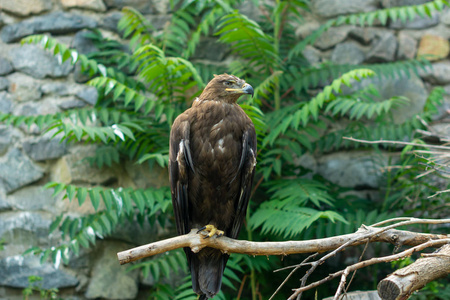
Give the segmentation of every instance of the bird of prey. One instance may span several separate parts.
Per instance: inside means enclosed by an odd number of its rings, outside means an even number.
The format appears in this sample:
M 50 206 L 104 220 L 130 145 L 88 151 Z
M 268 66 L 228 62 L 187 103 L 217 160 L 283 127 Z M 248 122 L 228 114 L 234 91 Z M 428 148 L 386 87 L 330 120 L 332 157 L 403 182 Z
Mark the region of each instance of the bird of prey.
M 256 161 L 256 137 L 254 125 L 250 119 L 236 102 L 242 94 L 253 94 L 253 87 L 234 75 L 223 74 L 214 76 L 199 97 L 195 99 L 191 107 L 177 117 L 173 124 L 170 135 L 169 168 L 173 206 L 178 234 L 186 234 L 195 228 L 204 233 L 206 238 L 224 235 L 231 238 L 237 238 L 245 217 L 253 180 Z M 197 253 L 193 253 L 190 248 L 184 248 L 191 273 L 193 290 L 203 299 L 212 298 L 220 291 L 223 273 L 229 256 L 216 249 L 204 248 Z

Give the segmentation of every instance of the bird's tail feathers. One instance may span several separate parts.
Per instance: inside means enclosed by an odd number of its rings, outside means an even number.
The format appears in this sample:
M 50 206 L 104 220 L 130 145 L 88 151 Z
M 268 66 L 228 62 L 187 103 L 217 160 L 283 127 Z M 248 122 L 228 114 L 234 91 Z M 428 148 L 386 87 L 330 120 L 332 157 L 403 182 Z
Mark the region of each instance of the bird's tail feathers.
M 229 255 L 225 255 L 219 250 L 210 248 L 206 248 L 197 253 L 198 254 L 191 253 L 190 261 L 190 265 L 193 289 L 196 293 L 201 295 L 199 299 L 200 300 L 211 298 L 215 296 L 219 292 L 221 287 L 223 274 Z

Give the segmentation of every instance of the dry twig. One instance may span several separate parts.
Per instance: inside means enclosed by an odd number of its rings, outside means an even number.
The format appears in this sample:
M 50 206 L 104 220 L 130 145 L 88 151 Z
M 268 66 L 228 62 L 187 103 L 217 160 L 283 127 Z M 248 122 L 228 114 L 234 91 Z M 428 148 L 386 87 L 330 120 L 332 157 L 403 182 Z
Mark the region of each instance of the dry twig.
M 269 242 L 253 242 L 242 240 L 236 240 L 225 237 L 206 239 L 194 229 L 188 234 L 160 241 L 118 253 L 119 263 L 124 264 L 143 258 L 184 247 L 190 247 L 194 253 L 205 247 L 210 247 L 222 250 L 225 253 L 239 253 L 251 255 L 283 255 L 303 253 L 316 253 L 309 257 L 300 264 L 292 267 L 293 269 L 285 280 L 275 292 L 272 297 L 279 291 L 293 273 L 303 266 L 311 266 L 302 278 L 300 287 L 296 289 L 289 299 L 300 299 L 302 292 L 315 287 L 341 275 L 341 280 L 335 296 L 336 300 L 344 289 L 347 276 L 351 272 L 376 263 L 387 262 L 404 257 L 428 247 L 437 247 L 450 243 L 450 238 L 446 235 L 427 234 L 395 229 L 396 227 L 415 224 L 450 224 L 450 219 L 440 219 L 394 218 L 369 226 L 362 225 L 357 232 L 350 234 L 313 240 L 301 241 Z M 369 243 L 370 242 L 385 242 L 400 246 L 405 245 L 414 247 L 400 253 L 380 258 L 374 258 L 359 262 L 327 277 L 319 281 L 306 285 L 307 280 L 312 272 L 329 258 L 348 247 Z M 316 255 L 328 251 L 332 251 L 316 261 L 311 262 L 307 261 Z M 396 223 L 383 227 L 375 227 L 392 222 Z
M 450 219 L 442 219 L 440 220 L 411 218 L 405 221 L 385 227 L 377 228 L 364 225 L 355 233 L 320 239 L 301 241 L 269 242 L 255 242 L 231 239 L 226 237 L 204 239 L 202 235 L 196 233 L 198 229 L 193 229 L 190 233 L 120 252 L 117 254 L 120 264 L 125 264 L 140 259 L 184 247 L 190 247 L 192 251 L 196 253 L 205 247 L 209 247 L 219 249 L 226 253 L 239 253 L 251 255 L 283 255 L 305 253 L 326 252 L 326 251 L 342 249 L 343 247 L 359 245 L 365 243 L 366 239 L 370 238 L 372 242 L 385 242 L 394 244 L 414 246 L 418 245 L 431 239 L 441 239 L 447 237 L 442 235 L 426 234 L 400 230 L 394 230 L 395 227 L 416 224 L 439 224 L 450 223 Z

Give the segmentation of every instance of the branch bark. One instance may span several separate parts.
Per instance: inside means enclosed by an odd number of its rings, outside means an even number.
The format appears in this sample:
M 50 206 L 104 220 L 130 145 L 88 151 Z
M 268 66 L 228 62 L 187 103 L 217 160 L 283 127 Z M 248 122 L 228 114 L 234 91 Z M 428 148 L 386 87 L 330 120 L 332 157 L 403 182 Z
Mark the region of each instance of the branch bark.
M 423 254 L 424 257 L 419 259 L 412 264 L 404 268 L 398 270 L 381 281 L 378 285 L 378 293 L 383 300 L 401 300 L 406 299 L 415 291 L 421 288 L 430 282 L 450 274 L 450 243 L 441 247 L 437 252 L 430 254 Z
M 223 236 L 219 238 L 215 237 L 206 239 L 200 234 L 196 234 L 197 229 L 194 229 L 188 234 L 156 242 L 117 253 L 120 264 L 124 264 L 144 258 L 179 248 L 186 247 L 190 247 L 192 251 L 196 253 L 205 247 L 209 247 L 219 249 L 226 253 L 239 253 L 251 255 L 283 255 L 305 253 L 324 252 L 336 249 L 345 244 L 350 242 L 349 246 L 354 246 L 366 243 L 368 238 L 372 242 L 386 242 L 400 246 L 402 245 L 415 246 L 431 240 L 448 238 L 446 235 L 441 235 L 417 233 L 409 231 L 390 229 L 396 226 L 418 223 L 424 223 L 425 220 L 411 219 L 407 221 L 385 227 L 381 227 L 361 226 L 357 232 L 350 234 L 320 239 L 301 241 L 269 242 L 254 242 L 243 240 L 236 240 Z M 431 220 L 440 223 L 450 223 L 450 220 Z M 444 242 L 438 246 L 443 246 Z

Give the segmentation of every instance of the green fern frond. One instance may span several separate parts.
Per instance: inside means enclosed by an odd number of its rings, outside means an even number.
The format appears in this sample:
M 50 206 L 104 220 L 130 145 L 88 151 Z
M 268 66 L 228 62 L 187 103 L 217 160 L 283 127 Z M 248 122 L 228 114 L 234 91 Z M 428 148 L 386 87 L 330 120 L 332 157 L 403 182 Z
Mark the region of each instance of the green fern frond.
M 279 84 L 280 77 L 282 76 L 283 72 L 284 71 L 276 71 L 259 83 L 259 85 L 255 88 L 254 93 L 254 98 L 260 106 L 262 101 L 258 99 L 264 98 L 267 99 L 273 95 L 274 88 Z
M 63 132 L 63 140 L 71 141 L 74 140 L 79 142 L 83 140 L 98 143 L 100 142 L 106 144 L 113 142 L 124 141 L 128 138 L 135 141 L 133 130 L 144 131 L 140 126 L 130 122 L 125 122 L 118 124 L 114 124 L 110 126 L 88 126 L 76 124 L 69 122 L 57 121 L 48 129 L 56 129 L 55 136 Z
M 195 52 L 196 48 L 200 41 L 201 35 L 205 36 L 209 34 L 210 30 L 213 28 L 219 18 L 220 19 L 226 12 L 230 12 L 231 8 L 227 7 L 224 11 L 224 7 L 216 3 L 216 5 L 206 11 L 203 15 L 201 20 L 197 26 L 198 27 L 194 30 L 192 32 L 189 39 L 187 40 L 187 44 L 182 56 L 185 58 L 191 57 Z
M 106 165 L 108 167 L 112 167 L 113 163 L 118 164 L 120 161 L 120 155 L 118 149 L 115 147 L 110 146 L 106 146 L 104 147 L 100 147 L 96 148 L 94 156 L 88 157 L 86 159 L 90 164 L 92 167 L 95 163 L 98 168 L 101 168 Z
M 364 116 L 370 119 L 375 118 L 380 115 L 389 113 L 392 108 L 398 107 L 402 105 L 406 105 L 409 103 L 409 99 L 404 97 L 394 97 L 381 101 L 376 101 L 369 97 L 361 98 L 363 97 L 351 97 L 338 98 L 330 102 L 325 111 L 325 113 L 329 112 L 333 115 L 339 115 L 343 116 L 348 114 L 350 120 L 354 119 L 359 120 Z
M 263 146 L 268 144 L 272 145 L 278 137 L 286 132 L 290 128 L 298 130 L 300 126 L 306 127 L 310 119 L 317 121 L 320 109 L 322 109 L 325 103 L 335 99 L 335 95 L 341 93 L 341 85 L 351 86 L 352 80 L 360 81 L 362 79 L 374 75 L 373 71 L 369 69 L 357 69 L 348 72 L 336 79 L 307 103 L 299 103 L 273 112 L 270 116 L 270 123 L 268 124 L 271 129 L 269 133 L 264 139 Z
M 265 116 L 263 112 L 257 107 L 252 105 L 245 104 L 241 104 L 240 106 L 249 117 L 252 121 L 255 127 L 255 129 L 258 138 L 262 138 L 264 136 L 267 129 L 267 126 L 265 122 Z
M 232 52 L 238 55 L 245 60 L 245 64 L 248 64 L 248 69 L 257 69 L 261 68 L 268 71 L 279 63 L 279 58 L 272 42 L 273 38 L 264 33 L 259 24 L 245 16 L 237 12 L 224 16 L 218 26 L 218 30 L 215 34 L 219 36 L 219 41 L 230 45 Z
M 95 245 L 97 237 L 102 238 L 106 235 L 110 234 L 118 223 L 117 211 L 112 210 L 110 211 L 103 211 L 99 212 L 79 218 L 67 217 L 63 220 L 63 216 L 58 217 L 50 226 L 50 232 L 54 231 L 57 228 L 59 228 L 64 241 L 58 246 L 45 249 L 34 247 L 27 250 L 25 254 L 31 253 L 29 254 L 39 255 L 41 263 L 45 262 L 50 256 L 54 265 L 59 265 L 61 261 L 68 265 L 72 253 L 77 256 L 80 252 L 80 246 L 86 248 L 90 248 L 91 245 Z
M 271 187 L 267 191 L 272 194 L 271 199 L 280 201 L 278 205 L 282 208 L 285 204 L 301 206 L 311 202 L 317 207 L 321 207 L 322 204 L 332 205 L 333 198 L 328 194 L 326 186 L 318 181 L 306 179 L 297 179 L 293 180 L 275 180 L 266 184 Z
M 332 222 L 336 221 L 345 222 L 345 219 L 339 214 L 334 211 L 322 211 L 304 207 L 286 206 L 279 207 L 279 201 L 275 200 L 262 204 L 255 212 L 250 219 L 250 226 L 254 229 L 261 226 L 261 233 L 264 234 L 269 233 L 281 236 L 284 238 L 292 238 L 311 226 L 315 222 L 322 218 L 330 219 Z
M 120 99 L 123 103 L 124 107 L 126 107 L 132 103 L 136 112 L 143 107 L 146 115 L 151 112 L 155 105 L 155 100 L 147 99 L 147 97 L 137 91 L 118 81 L 112 78 L 106 77 L 97 77 L 87 82 L 88 84 L 95 87 L 102 92 L 102 96 L 106 96 L 111 95 L 113 101 L 115 102 Z
M 195 27 L 196 22 L 194 17 L 198 15 L 201 11 L 196 9 L 195 5 L 189 5 L 177 10 L 176 10 L 172 16 L 171 21 L 169 25 L 165 30 L 165 34 L 163 35 L 162 46 L 170 55 L 176 56 L 180 56 L 188 41 L 191 34 L 191 29 Z
M 155 161 L 162 167 L 167 167 L 169 162 L 169 158 L 168 149 L 165 150 L 167 151 L 152 153 L 148 153 L 144 155 L 139 158 L 138 163 L 141 164 L 146 161 L 150 160 L 154 160 Z
M 145 45 L 137 50 L 134 54 L 135 59 L 139 62 L 138 71 L 139 78 L 150 84 L 151 91 L 158 95 L 166 95 L 175 90 L 182 92 L 195 86 L 203 87 L 204 85 L 203 81 L 194 67 L 191 62 L 179 57 L 166 57 L 162 49 L 154 45 Z
M 157 283 L 162 276 L 168 278 L 175 273 L 186 273 L 188 271 L 184 252 L 179 249 L 163 254 L 146 261 L 139 263 L 135 264 L 128 268 L 128 271 L 138 269 L 142 270 L 143 277 L 147 278 L 150 274 Z
M 68 60 L 73 64 L 80 62 L 82 71 L 86 71 L 89 70 L 89 75 L 93 76 L 96 74 L 107 75 L 106 67 L 102 64 L 98 64 L 95 60 L 89 59 L 86 55 L 80 54 L 74 49 L 70 49 L 65 45 L 56 41 L 56 39 L 49 37 L 45 35 L 33 35 L 22 39 L 21 43 L 38 44 L 42 45 L 44 49 L 48 50 L 53 52 L 53 55 L 61 57 L 61 61 L 64 62 Z
M 300 233 L 320 218 L 329 218 L 332 222 L 337 221 L 345 222 L 344 218 L 334 211 L 321 211 L 304 206 L 311 203 L 319 208 L 332 205 L 333 200 L 328 192 L 328 188 L 323 184 L 314 180 L 299 178 L 300 179 L 282 180 L 271 181 L 266 184 L 269 188 L 268 192 L 272 193 L 271 200 L 263 202 L 255 211 L 250 219 L 250 225 L 253 229 L 262 226 L 262 233 L 272 233 L 276 235 L 282 235 L 284 238 L 291 237 Z
M 6 125 L 11 125 L 17 127 L 25 123 L 29 128 L 32 124 L 36 124 L 41 131 L 42 130 L 52 125 L 59 120 L 58 114 L 51 114 L 32 116 L 18 116 L 10 114 L 2 113 L 0 111 L 0 123 L 4 123 Z
M 384 27 L 389 20 L 393 22 L 399 20 L 404 23 L 413 20 L 417 17 L 427 17 L 431 18 L 433 13 L 441 11 L 447 6 L 450 6 L 449 2 L 445 0 L 435 0 L 424 4 L 386 8 L 370 12 L 354 14 L 339 17 L 333 21 L 333 25 L 336 26 L 343 24 L 347 24 L 363 26 L 372 26 L 375 20 L 378 20 Z
M 192 285 L 191 276 L 187 276 L 183 279 L 183 283 L 181 284 L 177 287 L 175 295 L 173 299 L 176 300 L 196 300 L 198 296 L 192 289 Z
M 136 49 L 146 44 L 150 43 L 154 44 L 156 42 L 152 34 L 155 30 L 152 24 L 138 11 L 131 7 L 124 7 L 122 10 L 123 15 L 118 24 L 118 30 L 123 32 L 123 38 L 130 38 L 130 44 L 131 48 Z

